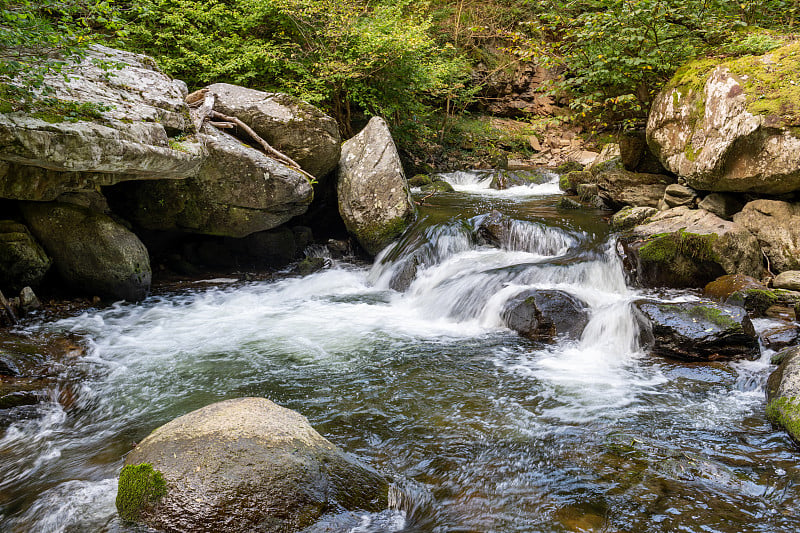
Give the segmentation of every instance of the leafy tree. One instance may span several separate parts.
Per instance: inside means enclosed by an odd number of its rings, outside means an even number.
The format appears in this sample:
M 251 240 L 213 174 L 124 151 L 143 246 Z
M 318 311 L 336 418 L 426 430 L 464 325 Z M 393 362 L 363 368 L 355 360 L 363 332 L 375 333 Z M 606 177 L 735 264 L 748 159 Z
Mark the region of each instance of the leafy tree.
M 120 36 L 124 35 L 116 10 L 110 0 L 0 0 L 0 100 L 5 110 L 17 109 L 29 105 L 48 93 L 45 81 L 46 75 L 60 72 L 69 62 L 81 59 L 99 32 L 112 32 Z
M 130 44 L 138 50 L 154 55 L 165 70 L 195 86 L 218 81 L 226 81 L 264 90 L 278 89 L 289 92 L 325 108 L 336 117 L 345 135 L 349 135 L 354 108 L 369 114 L 380 114 L 397 123 L 415 115 L 427 113 L 432 102 L 455 92 L 468 71 L 466 62 L 459 57 L 454 48 L 437 44 L 430 35 L 431 21 L 410 2 L 384 4 L 358 0 L 145 0 L 133 21 Z

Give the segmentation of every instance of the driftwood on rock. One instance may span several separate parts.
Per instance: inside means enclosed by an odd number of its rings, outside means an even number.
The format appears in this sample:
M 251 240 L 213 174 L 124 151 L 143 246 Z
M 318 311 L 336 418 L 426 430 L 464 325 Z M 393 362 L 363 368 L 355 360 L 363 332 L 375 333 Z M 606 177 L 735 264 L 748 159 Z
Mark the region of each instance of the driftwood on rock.
M 196 131 L 200 131 L 203 124 L 207 119 L 210 125 L 220 129 L 232 129 L 238 127 L 259 145 L 267 156 L 283 164 L 300 172 L 312 182 L 316 181 L 314 177 L 308 173 L 294 160 L 273 147 L 248 125 L 237 117 L 226 115 L 214 110 L 215 95 L 203 89 L 190 94 L 186 99 L 187 104 L 191 109 L 192 118 Z

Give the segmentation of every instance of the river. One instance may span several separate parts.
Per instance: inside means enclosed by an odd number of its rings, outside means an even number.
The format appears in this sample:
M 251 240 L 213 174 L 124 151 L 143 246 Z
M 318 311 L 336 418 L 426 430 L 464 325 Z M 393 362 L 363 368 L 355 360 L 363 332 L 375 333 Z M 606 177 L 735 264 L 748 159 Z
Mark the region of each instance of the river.
M 288 276 L 264 283 L 218 280 L 212 285 L 154 296 L 140 304 L 118 304 L 55 322 L 28 324 L 27 333 L 68 332 L 83 337 L 88 353 L 64 369 L 63 382 L 75 383 L 74 400 L 67 408 L 54 401 L 40 404 L 34 414 L 0 430 L 0 530 L 18 532 L 142 531 L 115 517 L 116 481 L 125 453 L 157 426 L 192 410 L 229 397 L 262 396 L 301 413 L 329 440 L 397 480 L 400 496 L 395 509 L 380 514 L 341 518 L 339 530 L 329 522 L 326 531 L 537 532 L 594 531 L 621 532 L 794 532 L 800 530 L 797 448 L 765 419 L 764 383 L 771 369 L 768 352 L 755 362 L 688 364 L 652 357 L 641 351 L 630 303 L 644 293 L 628 287 L 602 211 L 559 211 L 557 182 L 500 191 L 489 190 L 486 175 L 466 172 L 446 175 L 457 191 L 426 198 L 419 221 L 397 246 L 384 250 L 373 265 L 333 260 L 332 268 L 301 278 Z M 589 304 L 590 321 L 581 338 L 544 345 L 527 340 L 504 328 L 500 316 L 504 302 L 530 287 L 563 289 Z M 495 208 L 515 219 L 511 240 L 503 249 L 477 245 L 472 235 L 480 219 Z M 389 288 L 411 256 L 417 258 L 404 293 Z M 690 292 L 667 292 L 661 298 L 693 299 Z

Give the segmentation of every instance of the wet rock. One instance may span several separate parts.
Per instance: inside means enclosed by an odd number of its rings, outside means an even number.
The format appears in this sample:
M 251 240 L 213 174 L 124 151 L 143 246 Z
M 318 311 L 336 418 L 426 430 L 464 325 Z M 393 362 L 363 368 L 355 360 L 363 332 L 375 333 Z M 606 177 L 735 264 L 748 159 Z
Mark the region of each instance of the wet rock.
M 510 242 L 513 220 L 497 210 L 493 210 L 483 218 L 477 226 L 476 235 L 477 241 L 479 245 L 486 245 L 501 248 Z
M 800 345 L 785 349 L 779 353 L 781 362 L 778 367 L 769 377 L 767 383 L 767 401 L 766 414 L 772 423 L 786 430 L 790 437 L 796 442 L 800 443 Z
M 0 159 L 10 162 L 0 180 L 0 197 L 22 200 L 51 201 L 64 192 L 93 189 L 132 179 L 163 178 L 183 178 L 195 174 L 205 156 L 200 142 L 184 141 L 177 150 L 169 143 L 172 135 L 189 133 L 193 127 L 188 120 L 188 109 L 183 101 L 185 85 L 162 74 L 149 57 L 95 45 L 90 48 L 85 59 L 78 64 L 68 64 L 63 71 L 46 76 L 46 82 L 53 90 L 48 96 L 64 101 L 96 104 L 103 107 L 99 117 L 70 122 L 59 116 L 45 117 L 22 113 L 0 113 Z M 97 60 L 116 63 L 122 67 L 109 72 L 96 64 Z
M 402 292 L 408 289 L 416 277 L 417 275 L 418 269 L 421 263 L 420 259 L 416 254 L 412 254 L 401 261 L 401 262 L 395 269 L 389 282 L 389 287 L 394 290 Z
M 43 397 L 35 392 L 27 391 L 18 391 L 6 394 L 0 396 L 0 409 L 9 409 L 22 406 L 35 405 L 39 403 L 43 400 Z
M 115 299 L 140 300 L 147 296 L 150 288 L 151 274 L 148 252 L 136 235 L 110 217 L 74 205 L 58 203 L 24 203 L 21 208 L 31 230 L 53 259 L 54 267 L 60 276 L 72 286 L 89 294 Z
M 670 208 L 685 206 L 693 207 L 698 196 L 696 191 L 684 185 L 673 183 L 666 187 L 663 198 L 666 205 Z
M 326 242 L 326 246 L 330 253 L 333 258 L 339 259 L 350 256 L 353 252 L 350 242 L 346 240 L 330 239 Z
M 719 217 L 726 220 L 731 220 L 735 214 L 742 210 L 744 203 L 736 196 L 732 194 L 722 193 L 711 193 L 704 197 L 698 204 L 698 208 L 703 209 L 714 214 Z
M 580 337 L 588 322 L 588 315 L 587 306 L 580 300 L 566 292 L 557 290 L 534 290 L 525 291 L 510 300 L 505 306 L 502 313 L 502 319 L 509 328 L 528 338 L 536 341 L 553 342 L 558 335 L 576 339 Z
M 747 229 L 755 235 L 769 260 L 773 271 L 781 272 L 789 270 L 800 270 L 800 203 L 791 203 L 774 200 L 762 200 L 751 201 L 738 213 L 733 218 L 734 222 Z
M 772 283 L 774 288 L 779 289 L 793 290 L 794 291 L 800 290 L 800 271 L 796 270 L 782 272 L 775 277 Z
M 580 209 L 584 207 L 584 205 L 578 201 L 568 197 L 562 197 L 556 202 L 556 207 L 560 209 Z
M 421 187 L 422 192 L 454 192 L 454 189 L 451 184 L 447 182 L 442 180 L 438 180 L 426 185 Z
M 353 138 L 344 143 L 339 168 L 338 195 L 339 211 L 348 230 L 369 254 L 374 255 L 403 233 L 416 216 L 416 212 L 403 171 L 399 156 L 390 132 L 384 120 L 374 116 L 365 128 Z
M 207 91 L 214 95 L 214 110 L 226 115 L 237 117 L 244 122 L 272 146 L 294 160 L 306 171 L 319 179 L 324 177 L 336 168 L 340 157 L 341 143 L 338 126 L 335 120 L 315 107 L 295 97 L 280 93 L 269 93 L 224 83 L 218 83 L 206 87 Z
M 330 267 L 331 265 L 331 259 L 320 257 L 308 257 L 298 262 L 297 265 L 293 268 L 293 272 L 301 276 L 307 276 Z
M 692 210 L 686 207 L 680 207 L 657 213 L 645 224 L 636 227 L 628 234 L 619 239 L 626 268 L 640 285 L 650 287 L 664 286 L 673 287 L 700 287 L 725 274 L 742 274 L 759 278 L 763 270 L 761 250 L 757 240 L 749 231 L 736 223 L 723 220 L 703 210 Z
M 748 56 L 721 61 L 715 67 L 703 59 L 684 66 L 654 99 L 647 124 L 647 139 L 650 147 L 667 169 L 686 178 L 687 185 L 698 190 L 779 194 L 797 190 L 800 186 L 800 141 L 796 129 L 798 117 L 795 94 L 783 80 L 792 78 L 799 68 L 797 53 L 800 45 L 793 43 L 758 57 Z
M 776 350 L 780 350 L 788 346 L 796 344 L 800 335 L 800 331 L 796 325 L 789 323 L 780 323 L 766 329 L 760 333 L 760 338 L 765 348 Z
M 588 171 L 572 171 L 561 176 L 559 180 L 559 186 L 562 191 L 575 194 L 579 185 L 593 182 L 592 174 Z
M 122 184 L 114 188 L 110 197 L 115 210 L 147 230 L 169 230 L 239 238 L 258 232 L 275 228 L 285 223 L 295 216 L 305 213 L 313 198 L 313 190 L 308 178 L 298 171 L 282 164 L 224 132 L 207 124 L 198 136 L 204 143 L 209 154 L 196 176 L 185 180 L 160 180 Z
M 740 308 L 712 303 L 687 302 L 689 303 L 638 303 L 637 307 L 647 319 L 645 337 L 652 335 L 653 345 L 650 351 L 656 355 L 688 361 L 708 361 L 747 358 L 756 358 L 759 354 L 758 338 L 752 324 L 745 311 Z
M 2 351 L 0 351 L 0 376 L 18 376 L 20 372 L 15 363 L 13 359 L 8 355 Z
M 752 277 L 740 274 L 728 274 L 722 276 L 707 284 L 704 289 L 704 294 L 718 301 L 723 302 L 736 292 L 752 289 L 757 290 L 767 290 L 766 286 L 758 280 Z
M 545 183 L 551 179 L 546 173 L 533 171 L 499 171 L 494 176 L 490 185 L 492 189 L 502 190 L 514 187 Z
M 651 217 L 658 213 L 658 210 L 652 207 L 627 207 L 619 211 L 612 216 L 611 223 L 613 228 L 617 230 L 623 230 L 630 229 L 644 222 Z
M 19 299 L 20 301 L 20 308 L 21 314 L 25 315 L 37 310 L 41 309 L 42 305 L 35 293 L 30 287 L 24 287 L 20 293 Z
M 25 225 L 11 220 L 0 220 L 0 288 L 6 290 L 10 293 L 16 293 L 26 286 L 38 286 L 52 264 L 50 259 Z
M 387 508 L 388 483 L 382 476 L 343 452 L 316 432 L 302 416 L 262 398 L 242 398 L 215 403 L 178 418 L 155 430 L 127 456 L 120 480 L 117 498 L 117 508 L 122 518 L 139 522 L 160 530 L 233 532 L 246 531 L 283 532 L 299 530 L 313 523 L 326 511 L 332 509 L 376 511 Z
M 418 174 L 408 180 L 409 186 L 414 187 L 422 187 L 433 183 L 433 179 L 428 175 L 422 174 Z

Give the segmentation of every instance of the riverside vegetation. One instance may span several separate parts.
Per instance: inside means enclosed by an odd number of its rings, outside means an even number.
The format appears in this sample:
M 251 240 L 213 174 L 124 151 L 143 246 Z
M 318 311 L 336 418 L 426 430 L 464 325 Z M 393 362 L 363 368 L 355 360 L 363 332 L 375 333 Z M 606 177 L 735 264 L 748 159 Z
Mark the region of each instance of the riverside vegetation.
M 0 523 L 12 529 L 136 530 L 142 524 L 168 531 L 402 531 L 449 528 L 488 531 L 676 530 L 795 531 L 800 525 L 793 508 L 799 423 L 800 181 L 798 1 L 596 0 L 572 2 L 245 0 L 43 1 L 0 1 L 0 320 L 15 328 L 0 332 Z M 85 298 L 76 311 L 58 312 L 58 298 Z M 257 396 L 275 397 L 304 416 Z M 706 506 L 710 491 L 723 496 Z

